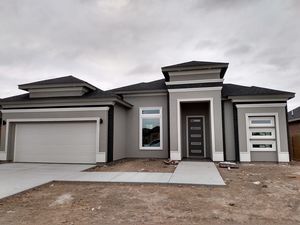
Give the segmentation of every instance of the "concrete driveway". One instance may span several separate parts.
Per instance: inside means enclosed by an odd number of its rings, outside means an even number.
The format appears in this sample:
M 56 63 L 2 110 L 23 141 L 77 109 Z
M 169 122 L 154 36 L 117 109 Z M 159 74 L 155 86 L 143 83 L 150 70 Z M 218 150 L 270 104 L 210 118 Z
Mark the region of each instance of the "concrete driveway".
M 93 165 L 54 164 L 48 164 L 26 163 L 7 163 L 5 164 L 0 164 L 0 199 L 29 189 L 55 180 L 60 180 L 64 177 L 72 176 L 72 175 L 88 168 L 92 167 Z
M 103 182 L 140 183 L 180 184 L 207 185 L 223 186 L 225 184 L 216 167 L 213 162 L 180 162 L 174 173 L 162 173 L 140 172 L 80 172 L 82 171 L 93 166 L 93 165 L 60 164 L 48 164 L 26 163 L 14 163 L 0 164 L 0 199 L 52 181 L 70 181 Z

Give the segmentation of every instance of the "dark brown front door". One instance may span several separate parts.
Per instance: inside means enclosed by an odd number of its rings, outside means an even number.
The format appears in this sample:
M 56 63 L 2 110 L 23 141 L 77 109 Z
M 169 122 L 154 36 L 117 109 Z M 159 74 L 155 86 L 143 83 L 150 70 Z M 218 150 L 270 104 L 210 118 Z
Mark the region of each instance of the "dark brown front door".
M 190 157 L 195 156 L 199 157 L 203 157 L 205 156 L 204 151 L 205 153 L 205 146 L 204 139 L 205 141 L 204 134 L 204 116 L 188 116 L 187 119 L 187 140 L 188 156 Z

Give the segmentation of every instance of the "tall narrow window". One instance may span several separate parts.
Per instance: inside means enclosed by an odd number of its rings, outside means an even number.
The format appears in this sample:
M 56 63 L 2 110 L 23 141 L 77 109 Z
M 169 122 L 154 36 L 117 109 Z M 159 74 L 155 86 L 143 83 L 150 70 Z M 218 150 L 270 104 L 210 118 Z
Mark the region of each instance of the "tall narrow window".
M 140 131 L 139 137 L 140 149 L 145 150 L 162 150 L 162 108 L 160 107 L 148 107 L 146 108 L 140 108 Z

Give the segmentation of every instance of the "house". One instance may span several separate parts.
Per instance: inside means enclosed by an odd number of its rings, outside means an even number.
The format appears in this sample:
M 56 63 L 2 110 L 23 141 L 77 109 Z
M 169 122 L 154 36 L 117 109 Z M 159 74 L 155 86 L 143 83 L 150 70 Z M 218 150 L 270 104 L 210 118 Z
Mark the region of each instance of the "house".
M 18 162 L 86 163 L 106 162 L 126 158 L 170 158 L 174 160 L 180 160 L 184 158 L 207 158 L 213 161 L 221 161 L 225 160 L 245 162 L 258 161 L 289 162 L 289 156 L 287 122 L 287 101 L 294 97 L 294 93 L 252 86 L 251 87 L 224 83 L 224 77 L 229 63 L 192 61 L 184 63 L 162 67 L 163 79 L 145 83 L 139 83 L 107 91 L 102 90 L 82 80 L 70 76 L 19 85 L 20 89 L 28 93 L 7 98 L 1 100 L 2 110 L 2 118 L 0 159 Z
M 289 135 L 290 133 L 292 152 L 293 152 L 292 157 L 295 160 L 300 160 L 300 107 L 290 111 L 288 114 L 288 119 Z

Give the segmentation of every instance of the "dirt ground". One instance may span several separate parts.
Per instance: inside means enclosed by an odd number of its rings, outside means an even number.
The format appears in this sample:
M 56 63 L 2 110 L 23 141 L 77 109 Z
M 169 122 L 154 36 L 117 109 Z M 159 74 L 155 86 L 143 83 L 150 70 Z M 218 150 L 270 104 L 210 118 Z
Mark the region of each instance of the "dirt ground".
M 166 165 L 163 161 L 165 160 L 163 159 L 124 159 L 105 164 L 101 164 L 95 167 L 89 169 L 86 171 L 99 172 L 158 172 L 173 173 L 176 168 L 176 166 L 172 165 Z
M 300 224 L 300 165 L 254 164 L 256 165 L 243 165 L 238 169 L 220 169 L 221 174 L 228 186 L 222 187 L 166 185 L 156 185 L 93 183 L 71 183 L 57 182 L 38 187 L 33 190 L 10 197 L 0 201 L 0 225 L 9 225 L 70 224 L 76 225 L 95 224 L 105 224 L 109 225 L 120 224 L 124 225 L 159 224 L 175 225 L 180 224 L 228 224 L 232 225 L 241 224 L 278 224 L 291 225 Z

